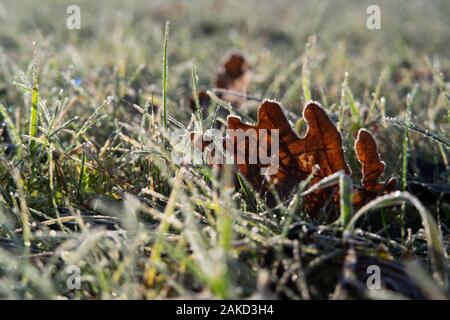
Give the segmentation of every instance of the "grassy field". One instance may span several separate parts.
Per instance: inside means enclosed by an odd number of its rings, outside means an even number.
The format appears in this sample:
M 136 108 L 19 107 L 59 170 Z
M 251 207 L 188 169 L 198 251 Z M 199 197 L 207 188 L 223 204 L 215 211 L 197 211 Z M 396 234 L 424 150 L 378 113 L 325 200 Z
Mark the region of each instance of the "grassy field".
M 373 2 L 359 1 L 137 1 L 28 1 L 6 0 L 0 3 L 0 257 L 0 299 L 163 299 L 167 298 L 338 299 L 448 298 L 448 259 L 450 235 L 450 79 L 450 1 L 376 1 L 381 9 L 381 31 L 366 28 L 367 8 Z M 302 133 L 306 126 L 301 120 L 304 104 L 311 98 L 320 102 L 341 129 L 346 156 L 354 185 L 362 179 L 353 146 L 358 128 L 368 128 L 374 135 L 386 167 L 383 179 L 397 177 L 400 192 L 374 200 L 358 219 L 355 225 L 339 217 L 340 211 L 310 218 L 301 207 L 303 183 L 275 206 L 268 206 L 243 178 L 235 188 L 229 186 L 234 172 L 219 172 L 208 167 L 173 163 L 167 135 L 171 129 L 198 130 L 200 121 L 189 106 L 189 98 L 195 90 L 212 90 L 217 72 L 228 52 L 240 51 L 247 57 L 252 75 L 247 92 L 252 98 L 227 112 L 255 122 L 258 99 L 271 98 L 281 102 L 292 124 Z M 203 113 L 202 126 L 217 127 L 230 104 L 216 98 Z M 77 4 L 81 11 L 81 30 L 66 28 L 67 6 Z M 374 290 L 368 287 L 370 265 L 381 269 L 381 288 Z M 165 37 L 166 20 L 171 25 Z M 199 78 L 192 76 L 193 65 Z

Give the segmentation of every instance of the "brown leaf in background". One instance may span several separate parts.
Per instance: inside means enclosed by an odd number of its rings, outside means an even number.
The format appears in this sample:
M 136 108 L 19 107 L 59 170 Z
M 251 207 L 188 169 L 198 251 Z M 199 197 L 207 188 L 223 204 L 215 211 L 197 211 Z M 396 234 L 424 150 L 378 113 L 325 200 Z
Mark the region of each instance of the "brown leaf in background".
M 239 53 L 234 53 L 226 57 L 224 64 L 220 66 L 214 84 L 215 88 L 238 92 L 239 93 L 245 93 L 250 82 L 249 65 L 245 57 Z M 207 112 L 206 108 L 209 104 L 211 100 L 206 90 L 200 90 L 198 94 L 199 103 L 202 108 L 203 116 L 207 117 Z M 219 92 L 217 96 L 233 104 L 236 106 L 243 102 L 243 98 L 235 95 Z M 194 97 L 190 96 L 188 100 L 190 108 L 195 112 L 197 108 Z
M 362 189 L 360 190 L 354 195 L 353 200 L 354 206 L 358 208 L 374 198 L 379 194 L 383 192 L 388 193 L 394 191 L 397 185 L 397 181 L 395 178 L 391 178 L 385 183 L 380 183 L 376 181 L 384 171 L 385 167 L 385 163 L 381 161 L 373 135 L 368 131 L 362 128 L 358 133 L 355 143 L 355 150 L 358 160 L 362 166 Z
M 240 92 L 246 92 L 250 79 L 249 69 L 249 65 L 246 59 L 242 54 L 238 53 L 232 53 L 226 60 L 224 64 L 220 67 L 215 83 L 216 88 L 223 89 Z M 223 99 L 228 101 L 231 103 L 241 103 L 243 98 L 228 94 L 223 94 L 225 95 L 221 95 Z

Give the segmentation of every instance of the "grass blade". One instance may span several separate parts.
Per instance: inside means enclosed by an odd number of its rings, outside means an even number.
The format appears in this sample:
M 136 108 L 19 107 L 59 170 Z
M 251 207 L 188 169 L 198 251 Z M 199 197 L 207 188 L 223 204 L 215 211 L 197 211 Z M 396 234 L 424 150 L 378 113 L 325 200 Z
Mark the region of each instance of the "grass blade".
M 340 221 L 343 227 L 345 228 L 349 222 L 353 214 L 352 192 L 353 186 L 352 180 L 349 176 L 345 174 L 341 174 L 339 180 L 340 205 Z
M 192 82 L 192 86 L 193 96 L 195 103 L 196 110 L 195 113 L 198 119 L 199 124 L 200 128 L 200 131 L 203 135 L 204 130 L 203 129 L 203 125 L 202 112 L 199 99 L 198 92 L 198 75 L 197 75 L 195 66 L 192 66 L 191 72 Z
M 447 256 L 444 247 L 440 231 L 436 222 L 431 214 L 416 197 L 407 192 L 400 192 L 398 191 L 393 193 L 377 198 L 362 207 L 352 218 L 345 229 L 345 237 L 348 238 L 353 232 L 356 222 L 365 214 L 372 210 L 402 204 L 406 201 L 413 205 L 419 213 L 425 230 L 428 252 L 433 273 L 433 277 L 442 288 L 446 289 L 448 286 Z
M 36 146 L 36 142 L 33 138 L 37 137 L 38 121 L 38 111 L 39 91 L 38 80 L 36 60 L 35 59 L 33 69 L 33 86 L 31 100 L 31 106 L 29 123 L 29 137 L 30 135 L 29 145 L 30 157 L 33 159 Z
M 167 56 L 168 48 L 169 32 L 169 28 L 170 22 L 166 20 L 165 29 L 164 39 L 163 52 L 163 62 L 162 81 L 162 85 L 163 119 L 163 124 L 165 129 L 169 128 L 168 127 L 167 116 L 167 94 L 168 72 L 168 61 Z

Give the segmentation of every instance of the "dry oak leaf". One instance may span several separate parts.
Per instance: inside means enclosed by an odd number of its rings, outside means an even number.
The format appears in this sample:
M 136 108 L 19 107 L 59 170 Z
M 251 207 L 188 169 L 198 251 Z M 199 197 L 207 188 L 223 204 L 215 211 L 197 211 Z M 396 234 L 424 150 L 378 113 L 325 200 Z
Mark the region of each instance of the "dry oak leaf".
M 249 65 L 244 55 L 238 53 L 234 53 L 227 56 L 224 63 L 220 67 L 217 74 L 214 85 L 216 88 L 239 92 L 246 92 L 250 80 Z M 211 100 L 205 90 L 202 90 L 197 93 L 200 106 L 203 108 L 203 115 L 206 117 L 207 113 L 204 108 L 208 106 Z M 218 96 L 223 99 L 237 105 L 243 101 L 242 97 L 237 96 L 220 92 Z M 188 100 L 190 108 L 195 112 L 197 108 L 194 96 L 190 96 Z
M 391 178 L 385 183 L 380 183 L 376 181 L 384 171 L 386 165 L 380 158 L 375 140 L 372 134 L 368 131 L 364 129 L 360 129 L 358 133 L 354 148 L 358 159 L 362 166 L 362 188 L 355 193 L 353 197 L 353 203 L 355 207 L 359 208 L 382 193 L 388 193 L 394 191 L 397 187 L 397 181 L 395 178 Z
M 270 190 L 267 179 L 272 182 L 276 189 L 282 196 L 286 195 L 301 181 L 306 179 L 313 171 L 313 166 L 318 165 L 319 169 L 312 179 L 311 184 L 315 184 L 323 178 L 341 170 L 350 175 L 350 171 L 346 163 L 342 146 L 342 138 L 336 127 L 325 111 L 318 102 L 310 101 L 303 110 L 303 116 L 308 126 L 305 136 L 301 138 L 295 133 L 287 119 L 279 103 L 265 99 L 259 107 L 257 124 L 253 125 L 243 123 L 239 117 L 233 116 L 228 116 L 228 129 L 236 130 L 240 129 L 244 131 L 255 130 L 258 140 L 266 140 L 266 146 L 271 146 L 271 129 L 279 129 L 279 163 L 278 170 L 268 178 L 261 174 L 261 168 L 269 165 L 258 162 L 254 164 L 245 163 L 236 165 L 238 169 L 255 188 L 265 193 Z M 312 217 L 317 214 L 327 201 L 332 200 L 333 204 L 338 202 L 337 194 L 330 192 L 332 188 L 326 188 L 305 196 L 305 208 Z M 240 153 L 247 157 L 246 153 L 250 149 L 247 140 L 244 145 L 238 142 L 235 134 L 234 149 L 234 159 Z M 201 148 L 205 149 L 205 144 L 201 143 Z M 266 135 L 261 139 L 260 134 Z M 223 142 L 226 146 L 227 139 Z
M 215 83 L 216 88 L 223 89 L 240 92 L 246 92 L 248 86 L 250 81 L 249 65 L 246 59 L 242 54 L 238 53 L 234 53 L 229 55 L 226 59 L 225 63 L 221 66 L 219 70 L 216 78 Z M 220 95 L 223 99 L 232 103 L 241 103 L 243 98 L 228 94 L 223 94 L 225 95 Z

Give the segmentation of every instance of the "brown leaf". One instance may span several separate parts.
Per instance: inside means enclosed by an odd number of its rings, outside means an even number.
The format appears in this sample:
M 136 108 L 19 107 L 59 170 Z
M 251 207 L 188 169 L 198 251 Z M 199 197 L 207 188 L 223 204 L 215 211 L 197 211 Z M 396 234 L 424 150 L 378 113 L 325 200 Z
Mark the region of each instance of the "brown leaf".
M 243 55 L 239 53 L 232 53 L 226 60 L 224 64 L 220 67 L 215 83 L 215 85 L 217 88 L 240 92 L 246 92 L 250 79 L 249 69 L 249 65 L 247 61 Z M 242 98 L 240 97 L 224 94 L 222 98 L 232 103 L 238 103 L 242 102 Z
M 249 65 L 245 57 L 239 53 L 233 53 L 226 57 L 224 64 L 220 66 L 214 85 L 216 88 L 239 92 L 246 92 L 250 80 Z M 238 105 L 243 102 L 243 98 L 238 96 L 224 93 L 218 93 L 217 96 L 233 104 Z M 199 102 L 201 107 L 205 107 L 209 105 L 211 99 L 207 94 L 205 90 L 198 91 Z M 196 105 L 194 97 L 192 96 L 188 97 L 190 108 L 194 111 L 196 111 Z M 203 108 L 203 115 L 206 116 L 206 110 Z
M 397 181 L 395 178 L 391 178 L 385 183 L 381 183 L 377 182 L 378 179 L 384 171 L 386 164 L 382 161 L 381 161 L 373 135 L 368 131 L 362 128 L 358 133 L 355 143 L 355 150 L 358 160 L 362 166 L 362 189 L 355 194 L 353 198 L 354 207 L 360 207 L 381 193 L 388 193 L 394 191 L 397 185 Z
M 323 178 L 341 170 L 350 174 L 346 163 L 342 146 L 342 139 L 334 124 L 318 102 L 309 102 L 303 110 L 303 116 L 308 126 L 305 136 L 301 138 L 295 133 L 287 119 L 280 105 L 276 101 L 265 100 L 259 107 L 257 124 L 251 125 L 243 123 L 239 117 L 233 116 L 228 116 L 228 129 L 236 130 L 241 129 L 244 133 L 250 130 L 255 130 L 259 142 L 260 133 L 266 135 L 261 139 L 266 141 L 267 146 L 271 146 L 271 129 L 279 129 L 279 167 L 275 174 L 271 175 L 269 179 L 282 196 L 286 195 L 301 181 L 306 179 L 313 171 L 313 166 L 318 165 L 319 169 L 315 174 L 312 180 L 312 184 L 316 183 Z M 265 193 L 269 190 L 268 177 L 261 174 L 261 168 L 269 166 L 260 162 L 251 165 L 247 160 L 244 164 L 237 164 L 238 169 L 256 189 Z M 305 197 L 305 207 L 311 215 L 317 214 L 319 210 L 330 197 L 330 188 L 317 191 Z M 237 136 L 233 136 L 235 149 L 233 150 L 235 159 L 240 155 L 247 157 L 250 147 L 247 140 L 244 144 L 237 142 Z M 257 145 L 256 151 L 262 146 Z M 201 149 L 205 148 L 203 143 Z
M 235 130 L 242 130 L 244 135 L 253 129 L 256 135 L 255 145 L 250 145 L 248 139 L 238 141 L 239 134 L 228 135 L 223 141 L 224 151 L 231 143 L 235 164 L 241 174 L 253 185 L 256 190 L 264 193 L 269 204 L 274 200 L 269 191 L 273 185 L 281 197 L 288 195 L 294 187 L 314 172 L 315 165 L 319 168 L 314 174 L 311 181 L 312 185 L 340 170 L 349 175 L 351 174 L 345 160 L 341 135 L 332 121 L 318 102 L 308 102 L 303 111 L 303 117 L 307 125 L 307 130 L 305 136 L 301 138 L 295 133 L 287 119 L 279 103 L 269 100 L 264 100 L 258 109 L 258 120 L 256 124 L 246 124 L 237 116 L 228 116 L 228 129 Z M 390 192 L 396 189 L 397 179 L 391 178 L 385 183 L 378 183 L 378 179 L 385 169 L 385 163 L 380 160 L 376 143 L 371 133 L 364 129 L 360 129 L 355 144 L 355 150 L 358 160 L 362 165 L 362 187 L 355 192 L 353 199 L 354 206 L 359 208 L 380 194 Z M 315 216 L 320 210 L 328 204 L 339 207 L 339 195 L 334 187 L 328 187 L 309 194 L 304 198 L 304 207 L 311 216 Z M 278 169 L 270 176 L 263 175 L 261 169 L 270 166 L 259 158 L 256 163 L 249 163 L 249 152 L 270 151 L 272 135 L 271 129 L 279 129 Z M 192 134 L 197 149 L 205 150 L 209 143 L 204 141 L 202 135 L 200 140 L 195 140 Z M 243 164 L 235 161 L 240 157 L 245 160 Z M 207 157 L 213 159 L 215 155 L 213 150 Z

